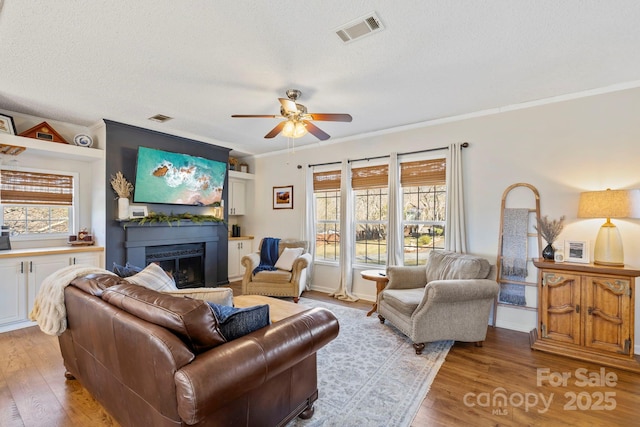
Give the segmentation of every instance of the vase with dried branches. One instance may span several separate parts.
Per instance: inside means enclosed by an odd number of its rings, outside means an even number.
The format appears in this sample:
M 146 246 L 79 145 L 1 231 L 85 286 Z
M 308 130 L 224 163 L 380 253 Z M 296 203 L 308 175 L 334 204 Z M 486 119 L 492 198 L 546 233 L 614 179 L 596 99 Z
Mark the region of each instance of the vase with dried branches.
M 111 185 L 114 191 L 118 197 L 118 216 L 117 214 L 119 220 L 124 220 L 129 218 L 129 198 L 134 190 L 134 186 L 129 182 L 126 179 L 120 170 L 115 176 L 111 175 Z
M 553 244 L 563 229 L 565 216 L 561 216 L 559 220 L 549 220 L 548 216 L 547 216 L 537 218 L 537 225 L 534 227 L 538 232 L 542 238 L 546 241 L 547 245 L 542 251 L 542 258 L 549 260 L 554 260 L 555 249 L 553 248 Z

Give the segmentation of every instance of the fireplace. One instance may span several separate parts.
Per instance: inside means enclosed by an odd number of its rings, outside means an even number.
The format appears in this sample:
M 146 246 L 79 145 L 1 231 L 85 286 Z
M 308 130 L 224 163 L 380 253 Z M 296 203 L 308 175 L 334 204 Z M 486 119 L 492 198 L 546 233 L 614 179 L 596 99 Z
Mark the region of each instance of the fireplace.
M 145 264 L 156 263 L 162 267 L 167 272 L 172 275 L 178 288 L 191 288 L 204 286 L 204 269 L 205 247 L 204 243 L 193 243 L 191 244 L 186 244 L 146 247 L 145 254 Z
M 162 268 L 173 276 L 178 288 L 209 287 L 217 286 L 218 234 L 218 226 L 214 224 L 203 224 L 181 223 L 180 225 L 156 224 L 134 225 L 126 225 L 125 243 L 127 262 L 139 266 L 145 266 L 153 262 L 159 264 Z

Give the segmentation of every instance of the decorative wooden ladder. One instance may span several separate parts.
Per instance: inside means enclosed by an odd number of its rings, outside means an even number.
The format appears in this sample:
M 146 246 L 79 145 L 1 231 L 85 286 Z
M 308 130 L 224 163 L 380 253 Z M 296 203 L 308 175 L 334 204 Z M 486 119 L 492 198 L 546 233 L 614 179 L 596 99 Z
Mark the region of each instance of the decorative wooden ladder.
M 537 220 L 540 216 L 540 198 L 538 190 L 532 185 L 525 183 L 517 183 L 508 187 L 503 193 L 501 203 L 501 212 L 499 233 L 498 252 L 496 264 L 496 277 L 499 285 L 506 284 L 513 284 L 531 287 L 535 287 L 537 291 L 538 274 L 537 269 L 533 264 L 533 258 L 539 257 L 542 249 L 541 242 L 541 237 L 534 227 L 537 223 Z M 528 244 L 529 239 L 535 239 L 537 246 L 534 251 L 531 245 L 527 244 L 527 266 L 529 272 L 532 267 L 536 272 L 536 277 L 535 282 L 531 281 L 518 281 L 505 278 L 503 274 L 503 263 L 504 215 L 507 208 L 507 200 L 509 195 L 514 199 L 514 191 L 519 188 L 528 190 L 532 193 L 534 201 L 525 203 L 521 200 L 517 200 L 525 206 L 509 206 L 509 208 L 527 208 L 529 212 L 527 239 Z M 537 311 L 537 307 L 504 303 L 500 302 L 498 296 L 494 301 L 492 326 L 496 327 L 497 313 L 498 307 L 502 306 L 533 311 Z M 511 203 L 515 203 L 512 199 Z

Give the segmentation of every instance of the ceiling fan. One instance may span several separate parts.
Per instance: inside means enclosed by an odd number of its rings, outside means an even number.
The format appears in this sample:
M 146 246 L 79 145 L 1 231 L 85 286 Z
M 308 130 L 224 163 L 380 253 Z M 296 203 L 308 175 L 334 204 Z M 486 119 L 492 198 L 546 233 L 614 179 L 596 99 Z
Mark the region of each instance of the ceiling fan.
M 280 115 L 232 115 L 233 118 L 281 118 L 285 119 L 273 128 L 270 132 L 265 135 L 265 138 L 273 138 L 281 132 L 285 136 L 291 138 L 298 138 L 304 136 L 308 132 L 323 141 L 329 139 L 330 135 L 323 131 L 311 122 L 312 120 L 325 121 L 352 122 L 352 116 L 348 114 L 332 113 L 308 113 L 305 106 L 296 102 L 301 95 L 301 91 L 296 89 L 290 89 L 286 91 L 287 99 L 283 98 L 278 98 L 281 104 Z

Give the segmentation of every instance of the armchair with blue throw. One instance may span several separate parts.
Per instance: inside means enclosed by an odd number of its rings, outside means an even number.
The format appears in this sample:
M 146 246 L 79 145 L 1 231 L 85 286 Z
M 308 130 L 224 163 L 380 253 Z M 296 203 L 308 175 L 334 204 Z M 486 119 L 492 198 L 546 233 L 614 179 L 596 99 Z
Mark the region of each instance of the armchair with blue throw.
M 452 252 L 433 250 L 429 253 L 426 266 L 388 266 L 387 271 L 389 281 L 386 287 L 378 296 L 378 314 L 381 324 L 388 320 L 398 329 L 412 340 L 416 353 L 420 355 L 427 342 L 446 340 L 474 342 L 480 347 L 486 336 L 490 312 L 499 288 L 495 278 L 495 268 L 485 258 Z
M 311 256 L 308 252 L 308 241 L 293 241 L 267 237 L 263 239 L 260 244 L 259 252 L 246 255 L 242 258 L 241 262 L 245 269 L 242 281 L 242 295 L 261 295 L 277 297 L 292 297 L 294 302 L 298 302 L 300 296 L 305 289 L 307 281 L 307 268 L 311 262 Z

